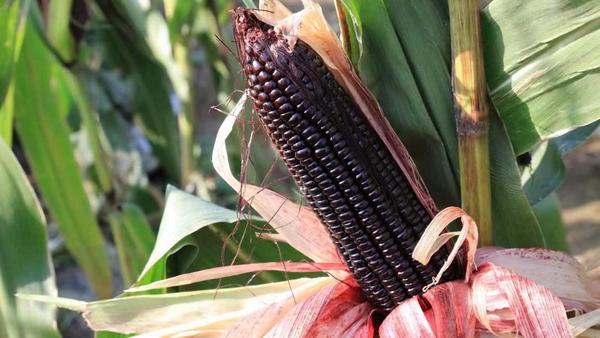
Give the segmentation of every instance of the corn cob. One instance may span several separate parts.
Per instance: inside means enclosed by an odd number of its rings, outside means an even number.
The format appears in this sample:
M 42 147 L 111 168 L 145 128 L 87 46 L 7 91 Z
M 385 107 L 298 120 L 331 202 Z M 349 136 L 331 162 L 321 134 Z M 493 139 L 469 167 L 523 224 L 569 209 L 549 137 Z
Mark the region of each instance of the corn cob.
M 414 247 L 430 220 L 430 216 L 417 197 L 390 153 L 352 99 L 336 81 L 318 54 L 302 41 L 298 41 L 291 50 L 284 39 L 278 36 L 273 27 L 261 22 L 249 10 L 237 9 L 234 15 L 235 37 L 247 80 L 247 88 L 261 121 L 307 201 L 326 226 L 341 255 L 372 304 L 387 312 L 404 299 L 421 293 L 424 286 L 430 283 L 447 255 L 445 249 L 440 250 L 428 265 L 423 265 L 410 258 Z

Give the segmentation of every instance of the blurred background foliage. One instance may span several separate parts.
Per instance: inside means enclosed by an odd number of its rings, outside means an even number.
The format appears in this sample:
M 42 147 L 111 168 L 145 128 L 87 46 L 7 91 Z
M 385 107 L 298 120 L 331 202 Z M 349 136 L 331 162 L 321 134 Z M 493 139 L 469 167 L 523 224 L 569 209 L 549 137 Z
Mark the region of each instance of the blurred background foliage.
M 0 8 L 0 190 L 0 337 L 18 337 L 41 332 L 46 336 L 58 335 L 51 326 L 54 309 L 22 303 L 12 296 L 17 292 L 56 294 L 67 297 L 89 300 L 114 297 L 134 282 L 142 284 L 189 271 L 234 263 L 305 259 L 285 245 L 257 239 L 257 234 L 270 229 L 265 221 L 251 217 L 239 222 L 237 216 L 251 212 L 240 206 L 238 197 L 215 173 L 209 160 L 216 129 L 244 86 L 230 28 L 230 9 L 252 1 L 206 0 L 4 0 Z M 483 12 L 486 69 L 495 110 L 491 120 L 493 202 L 496 245 L 535 246 L 568 250 L 556 192 L 565 175 L 564 156 L 594 133 L 598 124 L 600 101 L 594 91 L 600 65 L 600 1 L 527 1 L 495 0 Z M 456 140 L 450 79 L 450 59 L 447 6 L 445 1 L 379 1 L 341 0 L 336 3 L 347 15 L 341 27 L 348 33 L 345 47 L 359 75 L 373 91 L 416 163 L 439 207 L 459 204 Z M 247 179 L 276 189 L 299 201 L 300 195 L 250 115 L 237 132 L 243 142 L 230 145 L 232 161 L 239 173 L 241 160 L 248 163 Z M 182 288 L 191 289 L 286 279 L 284 273 L 262 273 Z M 59 312 L 58 326 L 64 336 L 80 336 L 82 324 L 75 315 Z M 337 26 L 335 7 L 326 0 L 326 14 Z M 44 314 L 30 324 L 31 308 Z M 250 149 L 239 145 L 252 138 Z M 103 332 L 97 336 L 118 336 Z M 295 9 L 299 1 L 290 1 Z

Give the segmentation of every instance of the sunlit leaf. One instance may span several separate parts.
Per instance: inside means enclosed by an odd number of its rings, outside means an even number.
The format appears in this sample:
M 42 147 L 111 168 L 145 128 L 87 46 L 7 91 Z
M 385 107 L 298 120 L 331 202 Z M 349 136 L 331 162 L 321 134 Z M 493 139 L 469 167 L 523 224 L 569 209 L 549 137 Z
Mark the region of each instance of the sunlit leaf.
M 15 106 L 20 107 L 15 113 L 16 129 L 38 186 L 53 218 L 57 223 L 66 245 L 86 274 L 99 297 L 109 297 L 111 293 L 111 275 L 108 263 L 108 259 L 101 234 L 87 198 L 79 169 L 75 160 L 67 126 L 62 117 L 66 108 L 59 104 L 58 99 L 62 94 L 57 91 L 55 67 L 59 67 L 36 32 L 29 26 L 26 34 L 24 46 L 17 66 L 15 88 Z
M 424 26 L 434 25 L 430 21 L 436 18 L 423 17 L 424 22 L 420 22 L 418 17 L 413 19 L 419 24 L 414 24 L 411 31 L 396 31 L 393 22 L 397 22 L 399 30 L 403 15 L 397 14 L 406 10 L 401 7 L 410 5 L 404 2 L 394 5 L 394 11 L 389 10 L 383 2 L 368 2 L 356 0 L 343 1 L 348 10 L 349 19 L 355 26 L 357 35 L 362 47 L 359 59 L 351 60 L 355 65 L 359 75 L 376 97 L 395 130 L 413 158 L 426 184 L 439 207 L 455 205 L 459 202 L 458 177 L 449 156 L 456 156 L 456 139 L 449 136 L 455 129 L 452 124 L 435 125 L 439 122 L 433 119 L 425 100 L 425 94 L 432 99 L 437 96 L 436 105 L 436 113 L 440 113 L 443 102 L 447 105 L 446 112 L 450 118 L 444 119 L 451 122 L 453 117 L 451 101 L 447 99 L 450 94 L 450 87 L 446 86 L 445 91 L 432 81 L 449 81 L 449 71 L 447 67 L 449 54 L 445 55 L 438 50 L 431 52 L 437 46 L 432 42 L 424 46 L 411 48 L 411 56 L 416 57 L 419 50 L 427 49 L 429 54 L 421 55 L 419 61 L 425 64 L 439 64 L 429 73 L 423 69 L 419 80 L 428 81 L 419 85 L 402 42 L 422 43 L 409 36 L 419 30 Z M 430 74 L 436 71 L 440 72 L 445 66 L 447 73 L 441 78 L 426 78 L 425 73 Z M 450 139 L 444 141 L 437 128 L 444 128 L 449 132 L 444 132 Z M 399 39 L 398 34 L 406 35 L 407 39 Z M 426 94 L 421 91 L 433 90 Z M 443 117 L 435 115 L 437 119 Z
M 146 273 L 178 243 L 186 237 L 204 227 L 217 223 L 228 222 L 230 223 L 238 220 L 238 213 L 218 206 L 177 189 L 175 187 L 169 186 L 167 190 L 167 201 L 156 242 L 149 258 L 139 277 L 144 277 Z
M 11 82 L 8 88 L 8 90 L 4 98 L 4 102 L 0 104 L 0 136 L 9 146 L 12 145 L 13 133 L 14 109 L 14 82 Z
M 46 18 L 46 35 L 49 42 L 64 62 L 72 62 L 75 56 L 75 44 L 70 32 L 69 27 L 71 20 L 71 8 L 73 0 L 64 0 L 60 1 L 49 1 Z
M 502 118 L 517 154 L 528 151 L 539 141 L 563 134 L 578 127 L 586 125 L 600 118 L 600 102 L 597 98 L 596 88 L 600 78 L 600 0 L 574 1 L 565 0 L 555 1 L 528 1 L 494 0 L 483 12 L 482 25 L 485 47 L 485 61 L 487 77 L 492 99 Z
M 554 138 L 553 141 L 557 146 L 562 155 L 572 150 L 583 143 L 597 130 L 600 125 L 600 121 L 595 122 L 590 124 L 576 129 L 568 133 L 558 137 Z
M 0 217 L 0 336 L 8 338 L 29 337 L 60 337 L 55 327 L 55 306 L 47 304 L 35 303 L 14 298 L 17 292 L 53 296 L 57 295 L 53 267 L 47 249 L 47 240 L 45 219 L 34 192 L 16 159 L 4 141 L 0 139 Z
M 21 3 L 18 1 L 7 3 L 0 4 L 0 34 L 0 105 L 1 105 L 8 90 L 16 60 L 17 60 L 23 40 L 25 28 L 25 13 L 20 10 Z

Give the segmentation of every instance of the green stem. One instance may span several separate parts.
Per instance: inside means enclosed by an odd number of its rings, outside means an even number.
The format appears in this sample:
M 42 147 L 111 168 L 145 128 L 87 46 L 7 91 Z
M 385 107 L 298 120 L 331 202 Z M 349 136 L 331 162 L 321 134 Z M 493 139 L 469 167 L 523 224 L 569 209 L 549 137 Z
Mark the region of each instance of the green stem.
M 459 140 L 459 161 L 461 181 L 461 189 L 462 207 L 474 218 L 478 225 L 480 246 L 492 246 L 493 236 L 491 213 L 491 203 L 489 157 L 488 132 L 489 127 L 488 116 L 487 90 L 484 69 L 481 36 L 479 5 L 479 0 L 449 0 L 453 70 L 453 80 L 454 96 L 457 118 L 457 129 Z

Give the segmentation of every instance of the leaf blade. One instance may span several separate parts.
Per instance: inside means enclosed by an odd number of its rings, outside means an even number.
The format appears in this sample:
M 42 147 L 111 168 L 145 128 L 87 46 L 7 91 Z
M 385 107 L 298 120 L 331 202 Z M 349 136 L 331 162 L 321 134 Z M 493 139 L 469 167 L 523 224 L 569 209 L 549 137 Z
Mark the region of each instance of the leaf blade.
M 53 72 L 58 66 L 35 31 L 31 27 L 27 28 L 24 46 L 17 66 L 15 90 L 15 106 L 21 108 L 15 113 L 16 128 L 35 177 L 50 211 L 57 222 L 68 248 L 82 267 L 99 297 L 111 297 L 111 275 L 103 240 L 84 189 L 80 173 L 73 154 L 73 150 L 68 137 L 69 133 L 65 122 L 62 118 L 61 106 L 57 105 L 57 87 L 53 85 L 54 81 Z
M 55 328 L 55 307 L 43 304 L 37 304 L 21 300 L 15 298 L 15 294 L 21 292 L 53 296 L 57 294 L 52 264 L 47 249 L 47 239 L 44 216 L 35 194 L 18 162 L 5 142 L 0 138 L 0 207 L 3 211 L 0 216 L 0 336 L 7 337 L 35 336 L 54 337 L 60 337 Z

